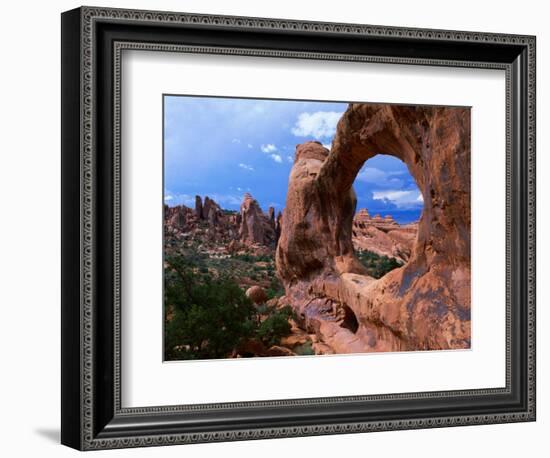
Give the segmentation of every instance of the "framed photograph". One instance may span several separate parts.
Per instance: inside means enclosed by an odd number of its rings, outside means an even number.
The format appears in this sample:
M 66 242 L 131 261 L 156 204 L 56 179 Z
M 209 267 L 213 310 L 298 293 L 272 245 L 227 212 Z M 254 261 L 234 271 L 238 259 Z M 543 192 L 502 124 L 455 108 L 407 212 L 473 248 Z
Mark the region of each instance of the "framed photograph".
M 535 37 L 514 35 L 83 7 L 62 14 L 62 444 L 83 450 L 529 421 L 535 418 Z

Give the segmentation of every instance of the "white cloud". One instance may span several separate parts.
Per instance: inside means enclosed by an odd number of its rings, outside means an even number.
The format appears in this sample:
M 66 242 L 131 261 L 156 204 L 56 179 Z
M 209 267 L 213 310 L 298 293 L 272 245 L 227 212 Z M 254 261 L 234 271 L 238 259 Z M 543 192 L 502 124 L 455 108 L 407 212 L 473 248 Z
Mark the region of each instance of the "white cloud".
M 282 163 L 282 157 L 278 154 L 271 154 L 270 156 L 274 161 L 278 163 Z
M 277 152 L 277 147 L 273 144 L 268 144 L 266 145 L 261 145 L 261 151 L 265 153 L 274 153 L 276 150 Z
M 237 138 L 233 138 L 232 141 L 232 143 L 235 143 L 240 144 L 241 142 L 241 140 Z
M 294 162 L 294 158 L 293 157 L 289 155 L 288 157 L 287 155 L 287 160 L 289 163 L 293 163 Z
M 257 114 L 263 114 L 265 111 L 265 104 L 263 103 L 256 103 L 252 108 L 251 112 Z
M 189 206 L 194 204 L 195 197 L 187 194 L 183 194 L 175 193 L 165 188 L 164 193 L 164 202 L 173 206 L 179 205 L 183 204 Z
M 418 190 L 389 190 L 385 191 L 373 191 L 373 199 L 392 203 L 399 208 L 405 208 L 413 206 L 418 206 L 418 202 L 423 202 L 422 196 Z
M 198 193 L 203 200 L 207 196 L 223 207 L 227 205 L 232 206 L 239 206 L 242 200 L 241 196 L 233 194 L 223 194 L 204 192 Z M 174 193 L 165 192 L 165 202 L 170 201 L 170 206 L 184 205 L 191 208 L 195 207 L 195 195 Z
M 167 203 L 169 202 L 171 206 L 184 205 L 189 207 L 194 206 L 195 201 L 195 197 L 188 194 L 183 194 L 175 193 L 165 190 L 164 197 L 164 202 Z
M 319 111 L 312 113 L 304 112 L 299 115 L 295 125 L 291 130 L 294 135 L 300 137 L 305 137 L 310 136 L 319 140 L 319 139 L 332 137 L 335 133 L 337 124 L 343 113 L 342 112 L 324 111 Z
M 361 181 L 367 183 L 377 183 L 380 181 L 385 181 L 388 175 L 387 173 L 377 168 L 371 167 L 364 167 L 357 176 L 356 178 Z
M 212 194 L 205 194 L 223 207 L 223 205 L 228 205 L 239 206 L 243 199 L 239 196 L 228 194 L 218 194 L 214 193 Z
M 243 163 L 239 163 L 238 166 L 243 169 L 249 171 L 254 171 L 254 168 L 251 166 Z
M 253 147 L 253 145 L 249 143 L 248 142 L 247 147 L 250 149 L 254 148 Z
M 373 167 L 364 167 L 357 176 L 356 179 L 361 182 L 371 185 L 373 185 L 377 188 L 395 189 L 404 187 L 404 182 L 401 178 L 396 178 L 394 172 L 387 172 L 377 168 Z

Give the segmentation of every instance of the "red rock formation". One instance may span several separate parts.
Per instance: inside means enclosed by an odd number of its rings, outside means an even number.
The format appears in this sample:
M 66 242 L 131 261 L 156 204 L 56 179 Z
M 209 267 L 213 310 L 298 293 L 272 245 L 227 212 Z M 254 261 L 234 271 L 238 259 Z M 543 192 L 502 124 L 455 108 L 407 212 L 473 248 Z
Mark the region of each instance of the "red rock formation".
M 413 223 L 401 226 L 394 220 L 392 216 L 388 215 L 383 218 L 378 215 L 371 217 L 366 209 L 362 209 L 353 217 L 352 236 L 353 245 L 356 251 L 363 250 L 370 251 L 382 256 L 392 257 L 403 263 L 407 261 L 410 257 L 412 249 L 418 230 L 418 223 Z
M 193 211 L 185 206 L 180 206 L 170 207 L 166 205 L 164 207 L 164 212 L 166 223 L 166 228 L 174 232 L 182 232 L 186 231 L 188 227 L 188 223 L 193 217 Z
M 286 206 L 276 256 L 278 274 L 285 286 L 287 298 L 305 324 L 319 335 L 320 340 L 339 353 L 383 351 L 468 348 L 470 344 L 470 109 L 464 108 L 425 107 L 369 104 L 351 104 L 339 122 L 331 153 L 318 142 L 308 142 L 297 147 L 294 165 L 290 175 Z M 395 156 L 406 163 L 424 197 L 424 208 L 418 226 L 418 234 L 406 265 L 390 272 L 378 281 L 367 276 L 363 267 L 355 257 L 352 240 L 353 220 L 356 202 L 352 184 L 364 162 L 380 152 Z
M 268 298 L 268 297 L 265 291 L 262 287 L 258 286 L 252 286 L 246 290 L 246 296 L 255 304 L 261 304 L 266 302 Z
M 275 228 L 271 223 L 271 219 L 263 213 L 257 201 L 248 193 L 245 193 L 240 209 L 241 219 L 241 224 L 239 232 L 240 240 L 247 245 L 252 245 L 257 244 L 267 246 L 274 246 L 275 242 Z
M 197 218 L 202 219 L 202 213 L 203 209 L 202 200 L 200 196 L 196 195 L 195 198 L 195 213 L 197 217 Z
M 251 252 L 258 254 L 271 254 L 275 248 L 277 240 L 276 235 L 277 220 L 263 213 L 258 203 L 247 193 L 241 206 L 241 213 L 225 211 L 212 199 L 207 196 L 203 200 L 200 196 L 196 196 L 194 210 L 182 205 L 171 207 L 165 206 L 165 232 L 177 238 L 182 238 L 199 242 L 200 249 L 217 255 L 230 254 L 236 254 L 242 251 Z M 273 208 L 271 214 L 275 215 Z
M 279 211 L 275 220 L 275 231 L 276 241 L 278 244 L 279 236 L 280 238 L 282 219 L 282 213 Z
M 213 200 L 206 196 L 204 202 L 202 209 L 202 219 L 207 220 L 211 225 L 215 225 L 218 223 L 219 219 L 223 214 L 221 207 Z

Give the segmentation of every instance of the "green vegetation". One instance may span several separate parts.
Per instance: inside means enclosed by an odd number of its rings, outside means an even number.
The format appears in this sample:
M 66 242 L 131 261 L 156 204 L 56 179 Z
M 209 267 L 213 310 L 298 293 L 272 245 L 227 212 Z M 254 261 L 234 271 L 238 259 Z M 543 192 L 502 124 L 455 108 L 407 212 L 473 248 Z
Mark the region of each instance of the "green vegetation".
M 263 321 L 259 325 L 256 332 L 257 337 L 268 347 L 279 344 L 280 340 L 291 333 L 291 327 L 288 319 L 293 316 L 293 312 L 290 306 L 287 306 L 282 309 L 277 311 L 268 309 L 270 315 Z
M 224 277 L 232 278 L 244 289 L 253 284 L 263 287 L 266 291 L 269 298 L 278 297 L 284 294 L 283 288 L 276 275 L 274 255 L 270 254 L 255 255 L 251 253 L 245 253 L 217 256 L 208 254 L 200 243 L 190 240 L 182 241 L 173 244 L 171 239 L 166 239 L 165 244 L 166 258 L 182 256 L 189 261 L 202 273 L 211 275 L 213 278 Z
M 283 296 L 285 294 L 285 290 L 279 280 L 275 275 L 273 271 L 268 271 L 268 273 L 271 277 L 271 281 L 268 288 L 267 287 L 266 293 L 269 299 Z
M 379 255 L 370 251 L 359 251 L 355 254 L 362 264 L 366 267 L 368 274 L 374 278 L 378 279 L 385 275 L 392 270 L 402 266 L 402 264 L 394 258 Z
M 315 354 L 315 352 L 312 347 L 312 343 L 309 341 L 306 342 L 300 345 L 294 346 L 293 350 L 297 355 L 304 356 L 310 356 Z
M 166 258 L 165 279 L 165 360 L 200 359 L 221 358 L 230 356 L 245 339 L 257 339 L 267 346 L 277 345 L 282 337 L 290 333 L 289 319 L 292 315 L 292 310 L 288 306 L 280 310 L 264 305 L 258 308 L 253 305 L 236 282 L 227 275 L 218 275 L 214 277 L 204 265 L 200 265 L 184 256 L 172 255 Z
M 233 256 L 233 258 L 239 260 L 250 263 L 263 262 L 269 263 L 273 262 L 273 257 L 268 255 L 255 255 L 246 253 L 244 254 L 238 254 Z
M 217 358 L 225 356 L 232 351 L 241 339 L 253 335 L 255 324 L 255 309 L 238 285 L 226 278 L 214 279 L 208 275 L 197 275 L 196 268 L 183 257 L 171 257 L 166 260 L 169 267 L 165 272 L 165 304 L 171 304 L 173 316 L 166 324 L 165 341 L 165 359 L 182 359 Z

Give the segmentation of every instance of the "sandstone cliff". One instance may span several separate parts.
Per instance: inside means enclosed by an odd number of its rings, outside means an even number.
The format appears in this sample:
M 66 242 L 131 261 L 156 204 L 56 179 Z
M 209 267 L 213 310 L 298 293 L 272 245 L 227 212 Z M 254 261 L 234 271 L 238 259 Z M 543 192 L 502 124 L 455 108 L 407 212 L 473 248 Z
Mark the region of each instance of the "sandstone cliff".
M 287 199 L 276 256 L 277 272 L 285 286 L 286 298 L 297 312 L 305 328 L 314 332 L 337 353 L 466 348 L 470 347 L 470 110 L 465 108 L 422 107 L 367 104 L 350 104 L 339 123 L 330 154 L 319 142 L 309 142 L 298 146 L 289 180 Z M 380 152 L 395 156 L 406 163 L 424 197 L 424 208 L 409 252 L 397 254 L 408 263 L 377 280 L 370 278 L 354 254 L 353 237 L 356 200 L 352 185 L 364 162 Z M 390 237 L 391 227 L 374 229 Z M 400 235 L 406 245 L 407 235 Z

